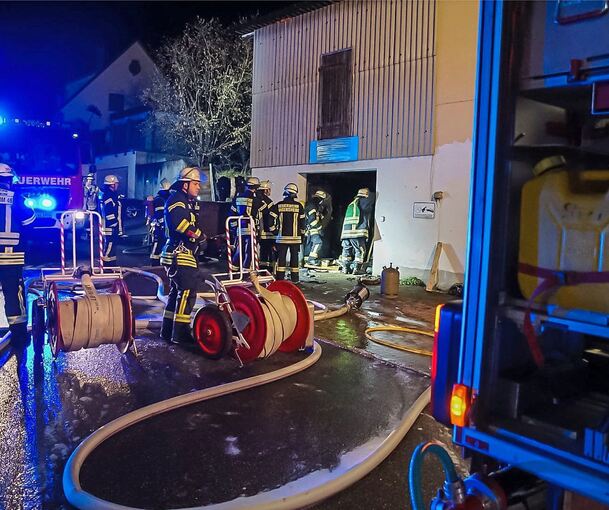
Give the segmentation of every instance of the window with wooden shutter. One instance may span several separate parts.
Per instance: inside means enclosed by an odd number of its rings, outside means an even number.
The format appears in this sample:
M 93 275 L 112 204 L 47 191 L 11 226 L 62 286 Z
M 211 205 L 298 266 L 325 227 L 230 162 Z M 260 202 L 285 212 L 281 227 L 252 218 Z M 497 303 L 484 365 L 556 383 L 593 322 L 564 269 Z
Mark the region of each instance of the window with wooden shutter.
M 346 49 L 321 56 L 321 64 L 319 72 L 319 104 L 318 139 L 324 139 L 351 136 L 351 103 L 352 81 L 352 49 Z

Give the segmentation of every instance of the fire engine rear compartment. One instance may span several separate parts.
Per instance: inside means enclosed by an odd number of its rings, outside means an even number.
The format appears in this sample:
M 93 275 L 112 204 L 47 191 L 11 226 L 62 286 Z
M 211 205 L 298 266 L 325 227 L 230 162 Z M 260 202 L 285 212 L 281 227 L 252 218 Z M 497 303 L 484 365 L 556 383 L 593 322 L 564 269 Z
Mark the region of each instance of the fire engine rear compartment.
M 499 125 L 507 126 L 498 145 L 493 219 L 489 294 L 479 393 L 472 414 L 473 425 L 492 434 L 523 438 L 531 445 L 544 445 L 598 464 L 600 471 L 609 472 L 609 312 L 574 306 L 546 305 L 542 300 L 559 291 L 551 288 L 538 303 L 523 294 L 518 279 L 522 224 L 536 221 L 535 212 L 522 207 L 523 186 L 534 177 L 532 169 L 541 159 L 562 155 L 565 159 L 570 178 L 579 182 L 589 178 L 595 181 L 594 193 L 604 194 L 602 211 L 609 215 L 609 182 L 598 172 L 609 168 L 609 111 L 598 101 L 609 92 L 609 82 L 590 84 L 597 73 L 607 73 L 607 66 L 601 66 L 609 53 L 606 49 L 577 44 L 577 38 L 569 39 L 571 59 L 581 59 L 588 71 L 580 75 L 568 75 L 575 69 L 566 58 L 561 76 L 531 76 L 541 44 L 548 48 L 553 33 L 560 35 L 560 27 L 546 28 L 554 3 L 532 2 L 513 7 L 510 36 L 515 52 L 504 58 L 513 60 L 509 72 L 502 79 L 502 94 L 507 104 L 500 112 Z M 567 260 L 560 269 L 579 271 L 577 257 L 595 257 L 597 272 L 609 271 L 609 254 L 606 247 L 609 217 L 604 216 L 604 230 L 589 231 L 600 239 L 593 255 L 580 238 L 561 233 L 560 248 L 567 254 L 560 259 Z M 528 316 L 536 328 L 536 340 L 542 348 L 546 364 L 541 368 L 535 364 L 527 336 L 523 332 Z M 605 113 L 591 113 L 595 94 L 597 107 L 604 107 Z M 574 283 L 557 273 L 558 286 Z M 540 234 L 538 251 L 547 249 Z M 598 26 L 584 24 L 581 29 L 588 32 Z M 569 253 L 575 261 L 575 268 L 567 259 Z M 609 283 L 604 283 L 605 291 L 609 296 Z M 573 204 L 565 203 L 565 211 Z

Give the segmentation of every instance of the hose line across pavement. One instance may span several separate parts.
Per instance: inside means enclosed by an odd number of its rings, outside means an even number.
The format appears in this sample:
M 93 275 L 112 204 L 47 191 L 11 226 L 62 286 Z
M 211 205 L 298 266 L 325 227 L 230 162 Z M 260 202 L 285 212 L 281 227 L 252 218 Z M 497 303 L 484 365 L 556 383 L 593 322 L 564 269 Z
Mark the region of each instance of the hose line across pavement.
M 399 326 L 378 326 L 365 329 L 365 335 L 367 339 L 375 343 L 406 352 L 432 357 L 432 352 L 424 349 L 399 344 L 383 340 L 373 337 L 372 333 L 377 332 L 402 332 L 422 335 L 434 337 L 434 333 L 429 331 Z
M 64 469 L 63 480 L 64 492 L 69 503 L 82 510 L 140 510 L 103 500 L 83 490 L 80 484 L 80 471 L 85 461 L 92 451 L 107 439 L 130 426 L 149 418 L 181 407 L 263 385 L 291 376 L 308 368 L 318 361 L 321 355 L 321 346 L 315 341 L 313 352 L 306 358 L 290 366 L 272 372 L 182 395 L 150 405 L 122 416 L 97 430 L 82 442 L 71 455 Z M 270 491 L 260 493 L 254 496 L 202 507 L 190 507 L 186 510 L 196 510 L 204 508 L 208 510 L 289 510 L 307 507 L 325 499 L 343 490 L 364 477 L 379 465 L 399 444 L 430 400 L 430 388 L 427 388 L 417 399 L 396 429 L 391 432 L 378 448 L 362 461 L 341 475 L 313 488 L 308 488 L 299 492 L 292 489 L 283 492 L 280 488 Z

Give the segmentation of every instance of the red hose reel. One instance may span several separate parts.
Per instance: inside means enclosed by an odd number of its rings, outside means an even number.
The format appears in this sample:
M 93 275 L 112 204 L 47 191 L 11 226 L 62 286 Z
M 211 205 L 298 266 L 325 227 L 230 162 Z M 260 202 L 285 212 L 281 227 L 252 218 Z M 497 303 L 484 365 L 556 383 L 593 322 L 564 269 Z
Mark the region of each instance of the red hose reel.
M 246 362 L 269 355 L 265 348 L 270 333 L 268 328 L 274 328 L 273 324 L 269 324 L 268 316 L 265 312 L 263 305 L 269 304 L 263 298 L 245 286 L 238 285 L 227 288 L 227 292 L 233 311 L 248 321 L 241 333 L 250 348 L 233 341 L 235 327 L 227 306 L 205 305 L 196 313 L 193 323 L 193 335 L 204 356 L 211 359 L 220 359 L 232 350 L 241 361 Z M 272 281 L 265 290 L 290 298 L 296 317 L 289 318 L 296 323 L 289 337 L 283 339 L 277 350 L 284 352 L 291 352 L 304 347 L 312 325 L 312 321 L 306 299 L 300 289 L 289 281 Z

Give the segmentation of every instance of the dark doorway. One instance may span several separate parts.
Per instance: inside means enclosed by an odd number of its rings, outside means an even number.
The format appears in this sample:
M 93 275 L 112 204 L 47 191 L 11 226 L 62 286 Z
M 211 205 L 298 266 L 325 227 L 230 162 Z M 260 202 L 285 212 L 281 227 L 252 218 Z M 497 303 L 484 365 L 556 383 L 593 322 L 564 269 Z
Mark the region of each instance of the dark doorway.
M 368 188 L 373 196 L 376 190 L 376 171 L 352 171 L 350 172 L 326 173 L 312 173 L 306 174 L 307 182 L 307 201 L 311 198 L 316 191 L 322 189 L 331 195 L 333 208 L 332 219 L 325 232 L 324 247 L 320 257 L 337 259 L 341 252 L 341 243 L 340 238 L 343 220 L 347 206 L 355 197 L 359 188 Z M 369 236 L 369 242 L 374 233 L 372 226 Z M 368 243 L 368 252 L 370 246 Z

